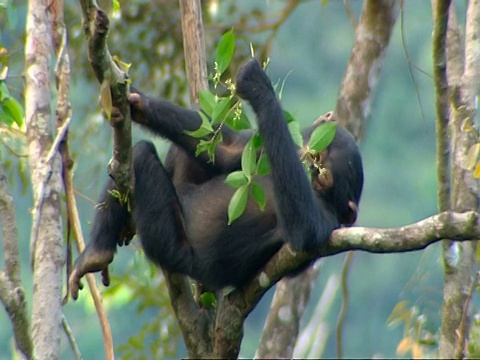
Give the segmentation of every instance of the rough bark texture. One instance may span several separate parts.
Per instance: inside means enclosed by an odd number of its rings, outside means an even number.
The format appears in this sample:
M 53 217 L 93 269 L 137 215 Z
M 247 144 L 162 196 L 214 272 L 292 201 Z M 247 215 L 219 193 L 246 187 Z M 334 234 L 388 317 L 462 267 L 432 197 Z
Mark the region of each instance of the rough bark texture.
M 297 339 L 299 333 L 300 321 L 308 303 L 313 286 L 314 281 L 318 274 L 319 266 L 311 267 L 296 277 L 283 279 L 278 283 L 270 308 L 269 313 L 262 334 L 259 347 L 254 358 L 279 358 L 292 359 Z
M 193 359 L 198 358 L 213 358 L 213 347 L 212 343 L 213 335 L 213 325 L 214 319 L 209 316 L 210 312 L 206 309 L 201 309 L 193 298 L 190 284 L 186 277 L 178 274 L 173 274 L 163 271 L 167 285 L 171 302 L 181 330 L 187 352 L 189 358 Z
M 189 88 L 191 106 L 198 103 L 199 95 L 200 91 L 208 88 L 207 66 L 206 64 L 205 43 L 202 16 L 201 1 L 179 0 L 180 8 L 182 16 L 182 29 L 184 50 L 186 61 L 186 71 Z
M 124 116 L 112 123 L 114 144 L 112 158 L 109 164 L 109 174 L 114 180 L 116 186 L 121 194 L 128 196 L 133 206 L 131 196 L 134 182 L 133 175 L 131 171 L 132 153 L 132 136 L 131 131 L 130 108 L 127 99 L 127 89 L 126 74 L 115 64 L 110 53 L 106 42 L 109 28 L 109 20 L 107 16 L 96 4 L 96 2 L 89 0 L 80 0 L 83 13 L 83 25 L 87 43 L 88 55 L 91 65 L 97 79 L 103 87 L 108 87 L 110 92 L 112 103 L 120 112 Z
M 0 271 L 0 299 L 11 321 L 16 347 L 19 352 L 25 359 L 33 359 L 33 347 L 30 329 L 30 325 L 24 289 L 21 284 L 20 271 L 20 263 L 18 245 L 18 232 L 13 202 L 13 198 L 8 190 L 5 174 L 2 167 L 0 165 L 0 217 L 2 228 L 3 248 L 4 252 L 5 264 L 4 270 Z
M 25 52 L 25 113 L 27 129 L 27 137 L 31 177 L 33 188 L 35 210 L 32 233 L 33 258 L 34 264 L 32 322 L 32 335 L 35 346 L 34 354 L 37 359 L 55 359 L 59 357 L 62 314 L 62 299 L 61 295 L 63 259 L 62 254 L 62 224 L 60 202 L 62 188 L 60 162 L 58 153 L 49 154 L 52 145 L 50 76 L 52 44 L 50 2 L 46 0 L 29 0 L 26 29 L 27 33 Z
M 365 119 L 369 113 L 373 96 L 383 65 L 383 61 L 387 50 L 393 27 L 397 17 L 399 8 L 399 0 L 366 0 L 363 5 L 362 14 L 356 29 L 354 45 L 337 100 L 334 112 L 337 119 L 353 133 L 356 138 L 360 138 L 363 132 Z
M 376 253 L 389 253 L 413 251 L 424 249 L 431 244 L 445 238 L 454 238 L 459 241 L 478 238 L 480 234 L 480 227 L 479 214 L 472 211 L 462 213 L 445 212 L 428 218 L 416 223 L 398 228 L 384 229 L 364 228 L 358 227 L 337 229 L 333 234 L 327 247 L 317 254 L 299 252 L 295 253 L 288 246 L 284 246 L 265 266 L 255 278 L 242 289 L 236 290 L 221 298 L 218 306 L 215 336 L 216 340 L 214 351 L 215 356 L 225 358 L 234 358 L 238 356 L 239 344 L 241 340 L 243 321 L 253 309 L 264 294 L 269 289 L 285 274 L 293 271 L 303 264 L 321 256 L 328 256 L 351 250 L 361 250 Z M 217 330 L 221 332 L 219 337 Z
M 477 140 L 475 132 L 466 131 L 467 125 L 474 126 L 476 111 L 475 99 L 479 93 L 478 87 L 480 76 L 479 64 L 480 60 L 480 39 L 478 35 L 480 30 L 480 4 L 479 0 L 469 1 L 466 25 L 465 54 L 465 61 L 461 78 L 459 84 L 452 84 L 451 104 L 452 108 L 450 122 L 451 146 L 451 209 L 457 211 L 477 210 L 479 205 L 479 186 L 472 173 L 466 167 L 466 157 L 469 149 Z M 440 333 L 439 355 L 444 358 L 463 358 L 465 346 L 468 336 L 468 331 L 470 320 L 468 309 L 470 298 L 470 290 L 476 278 L 475 272 L 476 266 L 476 241 L 461 243 L 450 241 L 443 241 L 443 254 L 445 269 L 445 284 L 443 292 L 442 323 Z M 449 60 L 457 63 L 455 68 L 459 68 L 458 63 L 463 60 L 461 56 L 455 56 L 450 49 Z M 479 239 L 474 235 L 471 239 Z M 455 11 L 453 7 L 449 11 Z
M 172 306 L 176 315 L 186 346 L 189 358 L 205 358 L 216 357 L 213 348 L 215 314 L 215 309 L 202 308 L 199 304 L 199 299 L 195 299 L 188 277 L 164 271 Z M 189 87 L 191 105 L 195 106 L 198 102 L 200 91 L 208 87 L 205 47 L 201 5 L 200 1 L 179 0 L 181 14 L 186 73 Z
M 450 0 L 445 1 L 441 0 L 432 0 L 432 7 L 434 20 L 432 40 L 432 50 L 434 81 L 436 101 L 435 107 L 436 111 L 436 150 L 437 168 L 438 190 L 438 203 L 439 211 L 447 211 L 450 207 L 450 183 L 449 164 L 450 150 L 448 133 L 449 113 L 449 102 L 448 98 L 449 92 L 447 77 L 447 62 L 446 49 L 448 22 L 448 11 L 450 4 Z

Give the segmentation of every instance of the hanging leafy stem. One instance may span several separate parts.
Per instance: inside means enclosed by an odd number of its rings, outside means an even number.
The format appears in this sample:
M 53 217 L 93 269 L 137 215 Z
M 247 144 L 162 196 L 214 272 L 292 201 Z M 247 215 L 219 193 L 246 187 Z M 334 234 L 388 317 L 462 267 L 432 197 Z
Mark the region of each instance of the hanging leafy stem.
M 329 188 L 333 183 L 333 176 L 326 167 L 325 160 L 326 153 L 325 151 L 335 137 L 337 127 L 337 123 L 332 120 L 332 113 L 327 113 L 315 121 L 315 123 L 319 124 L 313 131 L 309 139 L 308 144 L 303 147 L 300 152 L 300 158 L 307 174 L 312 181 L 312 184 L 316 190 L 323 190 Z
M 200 127 L 193 131 L 184 131 L 189 135 L 200 140 L 196 149 L 196 157 L 205 151 L 211 162 L 215 162 L 215 150 L 217 145 L 222 142 L 222 129 L 225 125 L 236 131 L 248 129 L 252 129 L 251 123 L 243 109 L 242 103 L 235 93 L 235 85 L 231 78 L 225 78 L 225 74 L 233 57 L 235 50 L 235 36 L 233 30 L 229 30 L 222 37 L 217 47 L 214 70 L 214 74 L 210 76 L 213 87 L 213 92 L 209 90 L 202 91 L 199 96 L 200 108 L 199 113 L 202 120 Z M 241 216 L 246 208 L 250 194 L 262 211 L 265 209 L 267 200 L 264 188 L 254 179 L 258 176 L 264 176 L 270 174 L 270 166 L 266 154 L 263 149 L 263 142 L 261 136 L 255 132 L 243 149 L 241 160 L 241 169 L 228 174 L 225 180 L 227 184 L 236 189 L 229 203 L 228 210 L 228 224 L 230 224 Z M 319 153 L 325 149 L 332 140 L 335 134 L 335 128 L 329 123 L 322 124 L 313 132 L 308 145 L 304 146 L 299 124 L 290 113 L 285 111 L 284 115 L 294 142 L 301 149 L 302 159 L 306 169 L 314 167 L 321 169 Z
M 196 150 L 196 155 L 206 152 L 213 163 L 215 160 L 215 150 L 217 145 L 222 142 L 222 129 L 225 124 L 234 130 L 250 129 L 251 125 L 247 117 L 243 112 L 241 103 L 235 95 L 235 86 L 231 78 L 222 81 L 222 75 L 225 73 L 229 66 L 235 50 L 235 36 L 233 30 L 228 30 L 222 37 L 217 47 L 215 62 L 215 71 L 211 78 L 215 92 L 208 90 L 203 90 L 199 95 L 201 109 L 199 112 L 202 122 L 199 128 L 194 131 L 186 131 L 186 134 L 199 139 L 199 143 Z M 225 95 L 221 96 L 217 95 L 220 86 L 222 91 Z
M 241 159 L 241 170 L 235 171 L 229 174 L 226 178 L 225 182 L 236 190 L 230 201 L 228 208 L 228 223 L 230 224 L 235 220 L 242 215 L 245 210 L 247 203 L 249 191 L 261 210 L 264 211 L 266 204 L 266 197 L 264 189 L 261 185 L 254 181 L 254 177 L 266 175 L 270 173 L 270 166 L 266 155 L 262 147 L 262 140 L 259 134 L 254 134 L 245 145 Z

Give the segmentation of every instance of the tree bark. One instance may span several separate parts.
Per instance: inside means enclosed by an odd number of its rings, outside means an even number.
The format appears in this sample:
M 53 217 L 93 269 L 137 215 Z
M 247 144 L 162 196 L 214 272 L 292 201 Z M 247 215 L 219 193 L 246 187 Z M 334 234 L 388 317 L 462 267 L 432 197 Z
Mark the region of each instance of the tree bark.
M 0 164 L 0 216 L 2 227 L 2 233 L 5 264 L 5 269 L 0 272 L 0 299 L 4 306 L 10 319 L 12 325 L 16 348 L 25 359 L 33 359 L 33 346 L 30 329 L 30 323 L 28 315 L 25 293 L 21 283 L 20 272 L 20 262 L 18 244 L 18 232 L 12 195 L 8 191 L 6 177 L 2 166 Z
M 467 13 L 466 26 L 465 52 L 463 72 L 458 84 L 452 84 L 450 129 L 451 137 L 450 141 L 452 174 L 451 185 L 452 190 L 450 200 L 452 210 L 458 211 L 477 210 L 479 205 L 479 188 L 478 181 L 474 179 L 473 172 L 466 167 L 466 159 L 469 149 L 477 140 L 477 133 L 465 130 L 473 127 L 476 121 L 476 98 L 479 93 L 478 85 L 480 77 L 479 63 L 480 59 L 480 40 L 478 36 L 480 29 L 480 2 L 475 0 L 469 2 Z M 467 340 L 470 318 L 468 311 L 472 287 L 477 278 L 475 273 L 476 265 L 476 241 L 462 243 L 446 240 L 443 244 L 443 255 L 445 270 L 445 285 L 443 291 L 442 320 L 440 335 L 439 353 L 442 358 L 463 358 Z M 459 68 L 458 62 L 462 62 L 464 57 L 450 53 L 449 61 L 456 62 L 455 69 Z M 455 11 L 452 6 L 449 11 Z M 440 1 L 436 6 L 441 6 Z M 475 235 L 472 239 L 478 239 Z M 447 237 L 453 239 L 456 237 Z
M 319 265 L 309 267 L 308 269 L 296 277 L 283 279 L 278 282 L 277 286 L 264 327 L 259 347 L 256 352 L 255 358 L 278 358 L 291 359 L 293 354 L 299 333 L 300 321 L 307 306 L 313 286 L 315 280 L 319 272 Z
M 367 116 L 369 114 L 374 91 L 378 82 L 386 52 L 392 32 L 398 13 L 400 0 L 365 0 L 360 19 L 355 32 L 355 41 L 337 100 L 334 113 L 339 122 L 351 131 L 354 136 L 358 139 L 362 137 Z
M 56 149 L 52 149 L 51 104 L 50 80 L 52 44 L 50 2 L 46 0 L 29 0 L 26 30 L 27 34 L 25 52 L 25 111 L 30 168 L 35 208 L 32 231 L 33 277 L 32 336 L 35 345 L 34 354 L 37 359 L 55 359 L 59 357 L 62 316 L 62 279 L 63 259 L 62 252 L 63 244 L 60 200 L 62 189 L 60 159 Z
M 190 102 L 192 106 L 197 104 L 199 100 L 199 92 L 208 88 L 208 83 L 204 33 L 202 16 L 201 1 L 195 0 L 179 0 L 180 8 L 182 16 L 182 29 L 184 49 L 186 64 L 186 71 L 190 94 Z

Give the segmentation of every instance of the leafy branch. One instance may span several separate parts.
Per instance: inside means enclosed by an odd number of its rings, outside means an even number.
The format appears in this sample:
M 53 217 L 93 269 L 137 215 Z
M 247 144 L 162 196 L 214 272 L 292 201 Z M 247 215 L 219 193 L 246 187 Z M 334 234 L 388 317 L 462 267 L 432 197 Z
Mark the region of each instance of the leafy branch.
M 232 29 L 223 34 L 217 47 L 214 65 L 214 74 L 210 76 L 215 92 L 208 90 L 200 91 L 199 100 L 201 108 L 199 112 L 202 122 L 199 128 L 193 131 L 185 131 L 186 134 L 200 140 L 196 149 L 196 156 L 206 152 L 211 162 L 215 162 L 215 152 L 217 145 L 223 141 L 222 132 L 223 127 L 227 126 L 234 131 L 252 129 L 251 122 L 243 110 L 242 102 L 236 95 L 235 85 L 230 77 L 222 81 L 222 77 L 229 67 L 235 51 L 235 36 Z M 254 181 L 255 177 L 268 175 L 271 171 L 267 156 L 263 150 L 263 142 L 261 136 L 255 131 L 244 147 L 241 158 L 241 169 L 230 173 L 225 180 L 227 184 L 236 189 L 229 203 L 228 210 L 228 223 L 230 224 L 244 214 L 250 194 L 262 211 L 265 209 L 267 200 L 265 191 L 259 183 Z M 312 133 L 307 144 L 305 146 L 298 121 L 289 113 L 285 111 L 285 117 L 294 143 L 301 149 L 300 156 L 307 173 L 310 178 L 317 173 L 320 181 L 324 178 L 330 178 L 328 171 L 324 166 L 322 153 L 328 146 L 334 138 L 337 124 L 328 116 L 315 122 L 318 126 Z M 223 92 L 224 96 L 219 96 L 217 92 Z

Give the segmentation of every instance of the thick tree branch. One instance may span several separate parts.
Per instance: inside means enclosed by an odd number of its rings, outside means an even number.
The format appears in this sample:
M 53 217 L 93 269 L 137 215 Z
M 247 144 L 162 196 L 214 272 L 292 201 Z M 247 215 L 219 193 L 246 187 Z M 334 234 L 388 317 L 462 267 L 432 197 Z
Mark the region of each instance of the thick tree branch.
M 361 250 L 373 253 L 393 253 L 414 251 L 424 249 L 429 245 L 445 238 L 452 238 L 460 241 L 476 239 L 480 237 L 480 222 L 478 213 L 471 211 L 466 213 L 444 212 L 433 216 L 413 224 L 397 228 L 383 229 L 357 227 L 337 229 L 332 235 L 329 244 L 317 254 L 301 252 L 294 252 L 286 245 L 276 254 L 256 277 L 243 289 L 234 291 L 223 298 L 217 313 L 216 334 L 219 330 L 226 332 L 222 338 L 230 339 L 230 342 L 214 347 L 223 351 L 215 355 L 222 357 L 237 357 L 239 349 L 230 344 L 237 344 L 242 335 L 243 319 L 250 313 L 267 290 L 286 274 L 290 273 L 302 265 L 319 257 L 330 256 L 351 250 Z
M 205 309 L 201 309 L 194 301 L 190 284 L 187 277 L 179 274 L 170 273 L 163 270 L 172 305 L 180 327 L 188 354 L 188 358 L 203 358 L 212 356 L 212 339 L 213 335 L 212 331 L 214 319 L 212 312 Z
M 183 337 L 189 358 L 201 358 L 211 356 L 212 352 L 213 325 L 215 316 L 213 309 L 202 309 L 193 297 L 191 284 L 186 276 L 170 273 L 163 270 L 172 306 L 178 321 Z M 195 106 L 198 102 L 200 91 L 208 87 L 204 36 L 201 4 L 199 0 L 179 0 L 182 22 L 182 29 L 186 71 L 190 94 L 191 105 Z
M 200 91 L 208 88 L 207 65 L 206 65 L 205 42 L 202 17 L 201 1 L 179 0 L 181 13 L 183 41 L 186 65 L 186 71 L 190 94 L 190 102 L 192 106 L 198 103 L 199 95 Z
M 113 106 L 117 108 L 123 116 L 112 123 L 114 143 L 113 156 L 109 164 L 109 175 L 113 178 L 120 193 L 131 197 L 133 186 L 131 167 L 132 145 L 131 124 L 129 106 L 127 99 L 127 75 L 117 65 L 113 60 L 108 48 L 106 41 L 109 28 L 109 20 L 106 14 L 91 0 L 80 0 L 83 13 L 84 30 L 87 42 L 88 56 L 95 75 L 102 85 L 102 89 L 109 87 Z M 101 96 L 108 96 L 108 90 L 106 90 L 107 95 L 103 94 Z
M 432 50 L 434 81 L 436 102 L 435 104 L 436 118 L 437 169 L 438 187 L 438 203 L 439 211 L 447 211 L 450 207 L 450 181 L 449 172 L 450 168 L 449 164 L 450 150 L 448 133 L 449 111 L 447 68 L 446 47 L 448 23 L 448 11 L 450 4 L 450 0 L 445 1 L 433 0 L 432 5 L 434 21 L 432 41 Z
M 348 128 L 356 138 L 360 138 L 364 128 L 364 122 L 369 112 L 375 89 L 383 66 L 383 62 L 395 22 L 398 14 L 399 6 L 399 0 L 365 0 L 361 16 L 355 32 L 355 42 L 339 93 L 334 112 L 339 122 Z
M 327 247 L 317 255 L 309 253 L 293 253 L 288 246 L 284 246 L 274 257 L 250 285 L 244 290 L 249 299 L 248 304 L 256 302 L 256 294 L 263 292 L 261 284 L 265 285 L 266 281 L 275 282 L 284 274 L 296 269 L 300 264 L 318 257 L 330 256 L 350 250 L 361 250 L 373 253 L 394 253 L 414 251 L 424 249 L 429 245 L 445 238 L 450 238 L 458 241 L 480 239 L 480 229 L 479 214 L 473 211 L 458 213 L 446 211 L 413 224 L 397 228 L 383 229 L 356 227 L 339 229 L 334 232 Z
M 466 158 L 471 146 L 478 141 L 476 132 L 466 130 L 475 127 L 476 120 L 476 102 L 479 91 L 478 85 L 480 77 L 479 64 L 480 60 L 479 43 L 480 20 L 480 1 L 470 1 L 468 6 L 466 22 L 465 53 L 463 69 L 460 80 L 455 76 L 456 82 L 450 95 L 451 105 L 450 129 L 451 147 L 451 209 L 457 211 L 477 210 L 479 206 L 479 196 L 480 190 L 478 182 L 474 177 L 472 171 L 466 167 Z M 477 258 L 477 242 L 461 243 L 446 240 L 443 244 L 443 255 L 445 270 L 445 285 L 443 291 L 442 322 L 440 331 L 439 354 L 446 358 L 463 358 L 466 347 L 465 341 L 468 337 L 470 316 L 465 317 L 465 309 L 469 301 L 469 290 L 476 278 Z M 449 44 L 447 69 L 454 61 L 456 65 L 449 74 L 457 75 L 456 70 L 461 68 L 463 56 L 454 52 L 460 49 Z M 447 42 L 451 41 L 454 37 L 447 37 Z M 450 12 L 454 12 L 455 8 L 451 5 Z
M 55 150 L 55 145 L 52 141 L 51 112 L 51 103 L 52 97 L 50 80 L 51 69 L 52 35 L 51 31 L 52 13 L 51 2 L 43 0 L 29 1 L 26 25 L 25 62 L 24 76 L 25 80 L 25 117 L 30 170 L 35 208 L 39 210 L 33 214 L 31 239 L 35 241 L 33 280 L 33 295 L 31 325 L 34 347 L 34 357 L 44 359 L 57 357 L 60 351 L 62 307 L 62 272 L 64 261 L 62 252 L 63 242 L 61 203 L 62 188 L 60 159 Z
M 5 264 L 5 270 L 0 272 L 0 300 L 4 306 L 12 324 L 15 342 L 18 350 L 26 359 L 33 359 L 33 345 L 31 335 L 25 295 L 21 282 L 20 273 L 20 264 L 18 244 L 18 232 L 13 202 L 13 198 L 8 191 L 6 178 L 2 168 L 0 165 L 0 216 L 2 227 L 2 233 Z
M 292 358 L 299 333 L 300 321 L 307 306 L 313 286 L 319 272 L 320 266 L 316 266 L 312 266 L 294 278 L 285 278 L 278 282 L 274 296 L 272 300 L 268 316 L 264 326 L 260 343 L 254 358 Z

